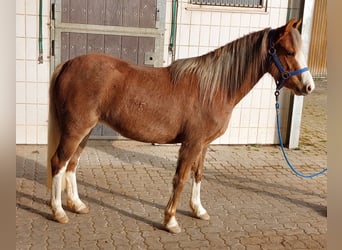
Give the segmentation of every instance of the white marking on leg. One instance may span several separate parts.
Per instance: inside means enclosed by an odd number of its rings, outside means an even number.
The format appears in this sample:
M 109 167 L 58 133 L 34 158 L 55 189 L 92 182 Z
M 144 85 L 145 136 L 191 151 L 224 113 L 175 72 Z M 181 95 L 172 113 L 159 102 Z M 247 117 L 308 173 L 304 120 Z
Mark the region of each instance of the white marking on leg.
M 67 171 L 65 174 L 66 184 L 67 196 L 67 200 L 69 208 L 70 208 L 76 212 L 80 212 L 85 213 L 87 210 L 87 206 L 80 200 L 78 192 L 76 177 L 76 169 L 78 165 L 80 157 L 79 159 L 78 157 L 78 161 L 74 171 Z
M 196 183 L 195 179 L 193 179 L 192 187 L 192 191 L 190 204 L 192 209 L 194 213 L 197 217 L 202 218 L 203 215 L 207 215 L 207 213 L 206 209 L 204 209 L 201 203 L 200 196 L 200 192 L 201 182 Z
M 180 233 L 181 231 L 181 230 L 177 221 L 175 217 L 176 216 L 171 216 L 171 217 L 165 226 L 166 226 L 166 228 L 170 231 L 168 232 L 175 233 Z
M 167 227 L 174 227 L 178 226 L 178 223 L 175 217 L 176 216 L 172 216 L 167 224 Z
M 54 176 L 52 180 L 51 200 L 51 204 L 52 210 L 56 219 L 61 219 L 63 220 L 59 222 L 66 223 L 67 219 L 65 212 L 62 207 L 61 197 L 62 187 L 62 180 L 63 176 L 65 173 L 68 162 L 67 162 L 65 166 L 60 169 L 59 173 Z M 63 218 L 66 218 L 65 222 Z

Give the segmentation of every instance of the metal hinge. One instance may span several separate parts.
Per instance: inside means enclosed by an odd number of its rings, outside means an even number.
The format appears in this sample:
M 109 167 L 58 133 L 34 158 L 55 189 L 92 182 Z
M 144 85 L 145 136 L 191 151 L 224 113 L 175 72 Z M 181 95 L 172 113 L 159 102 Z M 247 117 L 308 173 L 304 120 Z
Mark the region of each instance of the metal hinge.
M 51 56 L 55 56 L 55 40 L 51 40 Z
M 155 13 L 155 22 L 158 22 L 160 18 L 159 13 L 160 15 L 160 12 L 158 8 L 156 8 Z
M 55 20 L 55 3 L 52 3 L 51 6 L 51 19 L 54 20 Z

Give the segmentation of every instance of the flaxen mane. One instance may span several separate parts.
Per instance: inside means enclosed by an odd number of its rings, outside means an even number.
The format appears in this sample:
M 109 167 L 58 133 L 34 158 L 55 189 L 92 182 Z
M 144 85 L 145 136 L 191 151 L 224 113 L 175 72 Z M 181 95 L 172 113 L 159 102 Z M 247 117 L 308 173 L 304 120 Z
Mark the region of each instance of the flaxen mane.
M 220 89 L 227 92 L 229 97 L 233 97 L 245 80 L 256 82 L 260 77 L 254 72 L 264 72 L 263 67 L 266 67 L 265 62 L 267 54 L 267 39 L 270 28 L 267 29 L 249 34 L 202 56 L 177 60 L 170 65 L 171 78 L 175 84 L 184 76 L 191 76 L 192 80 L 197 79 L 202 97 L 207 98 L 212 99 L 216 91 Z

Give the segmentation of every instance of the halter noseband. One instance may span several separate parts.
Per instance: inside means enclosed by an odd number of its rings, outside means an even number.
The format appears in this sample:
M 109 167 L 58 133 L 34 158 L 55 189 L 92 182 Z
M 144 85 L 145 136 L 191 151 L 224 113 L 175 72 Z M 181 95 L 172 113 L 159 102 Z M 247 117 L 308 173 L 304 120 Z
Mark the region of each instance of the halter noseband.
M 286 71 L 283 67 L 276 53 L 276 50 L 274 46 L 273 45 L 273 36 L 274 32 L 272 29 L 270 32 L 269 45 L 269 49 L 268 53 L 269 55 L 269 59 L 273 59 L 277 67 L 281 74 L 281 78 L 277 81 L 276 80 L 277 91 L 279 91 L 283 86 L 286 79 L 295 75 L 300 74 L 304 72 L 309 71 L 309 67 L 305 67 L 301 69 L 290 72 Z

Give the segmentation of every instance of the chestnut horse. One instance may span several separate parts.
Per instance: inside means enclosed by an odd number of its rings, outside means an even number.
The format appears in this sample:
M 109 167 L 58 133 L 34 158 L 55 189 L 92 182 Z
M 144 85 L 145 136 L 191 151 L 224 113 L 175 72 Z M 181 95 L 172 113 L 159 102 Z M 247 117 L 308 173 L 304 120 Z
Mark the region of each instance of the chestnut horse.
M 77 189 L 76 171 L 81 153 L 85 146 L 89 135 L 98 122 L 105 123 L 125 137 L 144 142 L 164 144 L 165 143 L 181 143 L 176 171 L 173 180 L 173 191 L 165 210 L 164 224 L 167 230 L 175 234 L 181 231 L 175 216 L 181 192 L 190 174 L 193 179 L 190 206 L 195 216 L 208 221 L 209 216 L 200 199 L 200 189 L 205 155 L 209 144 L 225 132 L 234 107 L 255 85 L 265 73 L 270 73 L 275 79 L 298 95 L 308 95 L 314 88 L 314 82 L 310 73 L 307 69 L 301 46 L 301 38 L 298 28 L 300 22 L 292 19 L 285 25 L 276 29 L 269 28 L 249 34 L 209 53 L 198 57 L 176 60 L 169 67 L 153 68 L 140 66 L 103 54 L 90 54 L 77 57 L 57 66 L 51 80 L 50 91 L 48 153 L 48 186 L 51 190 L 51 207 L 55 220 L 61 223 L 68 223 L 68 218 L 62 207 L 61 194 L 66 187 L 67 205 L 75 213 L 88 213 L 90 209 L 80 200 Z

